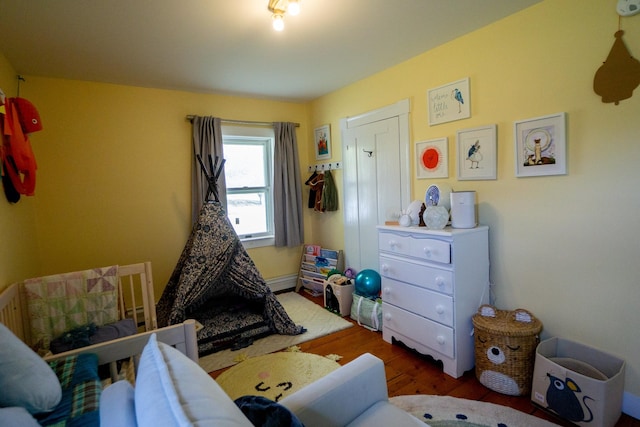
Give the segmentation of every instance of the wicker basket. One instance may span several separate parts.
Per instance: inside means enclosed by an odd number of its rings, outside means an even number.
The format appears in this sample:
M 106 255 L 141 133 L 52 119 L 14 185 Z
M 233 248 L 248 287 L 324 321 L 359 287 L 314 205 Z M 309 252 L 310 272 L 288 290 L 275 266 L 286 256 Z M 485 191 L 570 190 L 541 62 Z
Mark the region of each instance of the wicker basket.
M 475 330 L 475 348 L 476 376 L 483 385 L 495 391 L 512 396 L 526 395 L 530 393 L 535 359 L 535 351 L 539 341 L 539 334 L 542 328 L 541 322 L 527 310 L 519 309 L 511 311 L 499 310 L 489 305 L 482 305 L 472 319 Z

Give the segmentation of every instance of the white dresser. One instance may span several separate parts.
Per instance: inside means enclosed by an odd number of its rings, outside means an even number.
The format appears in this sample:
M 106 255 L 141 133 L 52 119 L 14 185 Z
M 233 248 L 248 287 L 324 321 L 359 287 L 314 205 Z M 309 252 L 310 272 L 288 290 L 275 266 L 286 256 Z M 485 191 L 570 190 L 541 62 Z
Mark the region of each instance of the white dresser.
M 456 379 L 475 366 L 472 316 L 481 304 L 489 303 L 489 279 L 488 226 L 480 226 L 470 229 L 455 229 L 448 227 L 443 230 L 431 230 L 421 227 L 379 226 L 379 270 L 382 277 L 383 339 L 388 342 L 400 341 L 408 347 L 442 361 L 444 372 Z

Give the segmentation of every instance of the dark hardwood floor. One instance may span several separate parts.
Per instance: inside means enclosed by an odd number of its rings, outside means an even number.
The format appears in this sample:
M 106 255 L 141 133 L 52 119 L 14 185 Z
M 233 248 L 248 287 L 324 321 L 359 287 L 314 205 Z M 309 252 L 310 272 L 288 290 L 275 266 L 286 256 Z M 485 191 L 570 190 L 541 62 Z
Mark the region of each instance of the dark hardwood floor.
M 402 395 L 421 394 L 444 395 L 504 405 L 533 415 L 563 426 L 573 426 L 573 424 L 555 417 L 532 405 L 528 396 L 517 397 L 500 394 L 485 387 L 477 380 L 473 371 L 467 372 L 460 379 L 455 379 L 443 373 L 441 366 L 431 358 L 416 353 L 399 345 L 392 345 L 384 341 L 380 332 L 373 332 L 357 325 L 356 326 L 299 345 L 302 351 L 321 355 L 338 354 L 343 358 L 338 362 L 343 365 L 367 352 L 384 360 L 388 387 L 390 397 Z M 623 414 L 615 426 L 620 427 L 640 427 L 640 421 Z M 303 296 L 321 305 L 323 304 L 322 297 L 313 297 L 302 291 Z M 223 369 L 209 374 L 214 378 L 224 371 Z

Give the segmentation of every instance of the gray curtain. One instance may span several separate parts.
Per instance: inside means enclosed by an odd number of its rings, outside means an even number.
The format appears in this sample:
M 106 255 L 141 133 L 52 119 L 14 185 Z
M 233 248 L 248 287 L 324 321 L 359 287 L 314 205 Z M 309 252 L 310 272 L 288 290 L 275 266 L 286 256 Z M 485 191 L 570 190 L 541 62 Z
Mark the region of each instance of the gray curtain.
M 303 202 L 301 177 L 299 167 L 297 141 L 294 123 L 276 122 L 274 126 L 275 139 L 274 156 L 274 219 L 275 247 L 287 246 L 294 247 L 302 244 L 304 235 L 302 210 Z
M 205 201 L 209 185 L 205 174 L 202 170 L 200 164 L 197 159 L 197 155 L 200 155 L 209 173 L 212 173 L 209 164 L 209 156 L 210 154 L 215 162 L 215 156 L 219 156 L 219 163 L 224 158 L 223 153 L 223 144 L 221 128 L 221 119 L 209 116 L 205 117 L 196 116 L 192 119 L 193 149 L 192 188 L 192 223 L 195 224 L 198 219 L 200 211 Z M 219 201 L 225 211 L 227 206 L 226 193 L 226 184 L 224 171 L 217 180 L 217 189 L 219 197 Z

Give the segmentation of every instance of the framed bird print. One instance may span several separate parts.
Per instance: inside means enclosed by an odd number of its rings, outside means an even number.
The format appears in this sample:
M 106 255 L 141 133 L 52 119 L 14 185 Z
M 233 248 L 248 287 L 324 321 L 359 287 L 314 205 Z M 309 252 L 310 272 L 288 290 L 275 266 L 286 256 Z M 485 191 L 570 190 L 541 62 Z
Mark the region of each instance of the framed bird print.
M 428 119 L 430 126 L 471 117 L 470 90 L 469 78 L 465 78 L 427 91 Z
M 495 180 L 497 177 L 497 126 L 494 124 L 476 128 L 460 130 L 457 133 L 457 175 L 458 180 Z
M 416 177 L 419 179 L 444 178 L 448 178 L 448 138 L 445 137 L 426 141 L 416 142 L 415 147 L 416 151 L 415 155 L 416 161 Z

